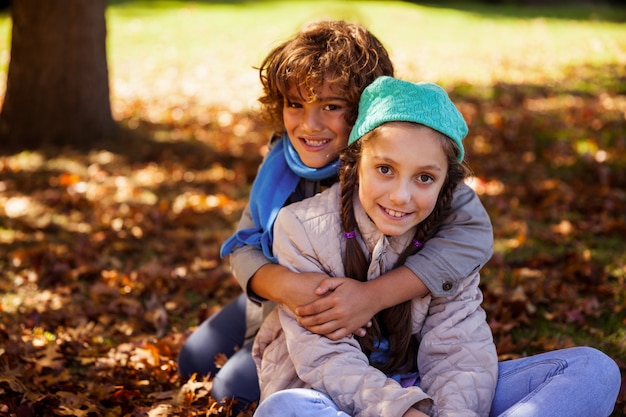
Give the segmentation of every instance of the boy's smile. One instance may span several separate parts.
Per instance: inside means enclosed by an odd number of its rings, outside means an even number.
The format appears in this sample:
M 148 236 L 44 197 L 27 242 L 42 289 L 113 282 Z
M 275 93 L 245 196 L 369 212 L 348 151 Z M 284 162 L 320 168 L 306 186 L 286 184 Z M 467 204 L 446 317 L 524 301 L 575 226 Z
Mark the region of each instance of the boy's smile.
M 336 160 L 339 154 L 346 147 L 351 127 L 346 123 L 345 116 L 350 109 L 346 100 L 334 95 L 326 83 L 321 90 L 316 92 L 316 96 L 311 102 L 310 97 L 302 97 L 298 90 L 292 85 L 283 107 L 283 117 L 285 128 L 291 142 L 304 164 L 313 168 L 321 168 Z

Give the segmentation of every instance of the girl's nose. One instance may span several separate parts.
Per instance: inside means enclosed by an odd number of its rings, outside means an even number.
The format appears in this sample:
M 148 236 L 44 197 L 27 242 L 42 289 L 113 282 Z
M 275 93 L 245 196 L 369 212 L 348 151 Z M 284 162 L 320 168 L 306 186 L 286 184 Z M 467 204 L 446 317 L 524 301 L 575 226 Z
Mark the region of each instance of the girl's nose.
M 396 181 L 393 185 L 389 195 L 391 202 L 398 204 L 404 204 L 410 201 L 411 196 L 410 189 L 409 185 L 404 181 Z

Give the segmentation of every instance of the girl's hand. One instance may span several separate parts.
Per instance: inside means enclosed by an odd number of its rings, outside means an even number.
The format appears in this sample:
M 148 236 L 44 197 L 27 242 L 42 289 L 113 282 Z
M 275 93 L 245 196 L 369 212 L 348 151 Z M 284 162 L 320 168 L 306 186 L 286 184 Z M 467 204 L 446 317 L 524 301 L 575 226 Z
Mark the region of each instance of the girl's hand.
M 315 291 L 316 296 L 322 296 L 317 300 L 299 307 L 294 310 L 300 324 L 311 332 L 325 336 L 332 340 L 337 340 L 353 334 L 359 336 L 365 335 L 366 327 L 371 326 L 371 318 L 378 312 L 376 304 L 369 291 L 367 284 L 350 278 L 336 277 L 323 279 Z

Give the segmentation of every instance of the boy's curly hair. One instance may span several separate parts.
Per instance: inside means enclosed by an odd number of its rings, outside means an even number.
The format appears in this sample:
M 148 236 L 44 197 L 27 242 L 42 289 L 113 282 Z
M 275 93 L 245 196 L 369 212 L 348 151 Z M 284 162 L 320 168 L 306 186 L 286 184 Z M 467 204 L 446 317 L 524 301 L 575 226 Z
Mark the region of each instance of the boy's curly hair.
M 359 98 L 365 87 L 382 75 L 393 76 L 394 69 L 387 51 L 380 41 L 371 33 L 360 25 L 339 20 L 314 22 L 306 26 L 291 39 L 274 48 L 266 57 L 258 69 L 264 93 L 259 99 L 262 115 L 277 134 L 285 134 L 282 111 L 285 98 L 290 87 L 295 85 L 302 96 L 315 100 L 315 91 L 327 83 L 334 93 L 346 99 L 351 109 L 346 116 L 346 121 L 351 127 L 356 120 Z

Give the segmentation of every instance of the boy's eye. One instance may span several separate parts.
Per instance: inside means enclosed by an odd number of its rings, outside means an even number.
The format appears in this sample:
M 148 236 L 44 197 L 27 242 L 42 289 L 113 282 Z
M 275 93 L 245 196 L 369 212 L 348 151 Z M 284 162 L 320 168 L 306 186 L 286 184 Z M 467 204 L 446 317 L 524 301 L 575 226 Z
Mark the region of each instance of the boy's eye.
M 324 107 L 324 110 L 327 110 L 332 111 L 337 110 L 341 108 L 339 105 L 335 104 L 329 104 Z
M 286 100 L 285 102 L 285 106 L 289 108 L 300 108 L 302 107 L 301 103 L 289 100 Z

